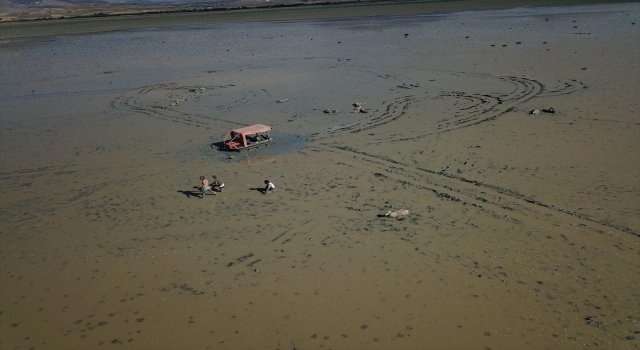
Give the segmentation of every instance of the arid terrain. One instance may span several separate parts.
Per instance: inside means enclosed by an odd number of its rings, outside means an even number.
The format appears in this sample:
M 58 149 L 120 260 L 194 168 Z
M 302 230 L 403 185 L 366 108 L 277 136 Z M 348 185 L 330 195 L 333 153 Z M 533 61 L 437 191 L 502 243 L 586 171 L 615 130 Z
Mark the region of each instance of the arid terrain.
M 361 17 L 203 24 L 121 30 L 107 33 L 7 39 L 0 46 L 0 349 L 640 349 L 640 68 L 640 3 L 586 6 L 534 7 Z M 275 146 L 232 155 L 217 149 L 230 129 L 257 123 L 273 126 Z M 223 192 L 200 199 L 198 177 L 215 174 L 227 184 Z M 276 184 L 276 192 L 265 196 L 260 191 L 266 178 Z M 384 217 L 385 212 L 408 208 L 407 217 Z M 353 103 L 362 103 L 369 113 L 353 113 Z

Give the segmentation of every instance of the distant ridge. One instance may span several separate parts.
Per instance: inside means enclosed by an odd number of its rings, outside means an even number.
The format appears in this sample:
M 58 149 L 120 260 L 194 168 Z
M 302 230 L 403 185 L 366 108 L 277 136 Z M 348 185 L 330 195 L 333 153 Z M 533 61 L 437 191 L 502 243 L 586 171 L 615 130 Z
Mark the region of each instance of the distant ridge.
M 128 15 L 161 14 L 188 12 L 228 11 L 236 10 L 266 8 L 293 7 L 308 5 L 325 5 L 355 3 L 372 3 L 376 0 L 334 0 L 330 1 L 316 0 L 223 0 L 201 1 L 195 2 L 187 0 L 154 1 L 120 0 L 107 1 L 99 0 L 0 0 L 0 21 L 4 22 L 80 18 L 120 16 Z M 422 2 L 429 2 L 435 0 L 426 0 Z

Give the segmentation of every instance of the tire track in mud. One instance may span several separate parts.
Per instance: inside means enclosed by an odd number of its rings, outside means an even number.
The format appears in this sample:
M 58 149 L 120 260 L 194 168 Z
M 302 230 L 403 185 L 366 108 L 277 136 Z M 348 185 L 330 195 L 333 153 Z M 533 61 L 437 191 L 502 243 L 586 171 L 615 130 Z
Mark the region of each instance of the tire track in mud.
M 442 119 L 436 128 L 436 132 L 442 132 L 449 131 L 463 127 L 476 124 L 491 119 L 482 119 L 484 114 L 490 112 L 504 102 L 501 98 L 488 95 L 471 95 L 461 92 L 455 92 L 448 94 L 443 94 L 438 97 L 440 99 L 452 98 L 458 100 L 466 100 L 473 104 L 472 106 L 465 108 L 461 108 L 458 112 L 454 114 L 452 119 L 446 118 Z M 423 134 L 417 138 L 424 136 Z M 415 136 L 410 139 L 416 138 Z
M 538 97 L 545 97 L 558 96 L 570 94 L 582 89 L 587 89 L 588 87 L 583 83 L 573 79 L 571 79 L 564 81 L 559 81 L 560 86 L 555 87 L 553 90 L 548 89 L 545 87 L 542 92 L 538 94 Z
M 311 219 L 303 222 L 299 222 L 292 225 L 288 228 L 281 232 L 273 238 L 266 244 L 272 245 L 276 248 L 281 247 L 290 243 L 297 239 L 309 239 L 305 237 L 317 224 L 317 220 Z M 257 272 L 256 266 L 273 264 L 285 256 L 278 254 L 276 256 L 262 255 L 258 253 L 250 253 L 239 257 L 229 262 L 225 267 L 237 267 L 242 264 L 247 263 L 244 267 L 252 269 Z
M 465 109 L 466 114 L 454 113 L 454 119 L 451 123 L 439 125 L 437 129 L 420 135 L 395 140 L 401 141 L 418 139 L 431 134 L 447 132 L 458 129 L 464 128 L 493 120 L 513 110 L 515 106 L 528 100 L 534 97 L 543 89 L 543 85 L 537 81 L 524 78 L 512 77 L 498 77 L 498 79 L 512 83 L 514 87 L 513 91 L 501 96 L 486 95 L 478 94 L 470 94 L 463 92 L 443 92 L 436 98 L 471 99 L 479 102 Z
M 319 133 L 312 134 L 314 140 L 318 140 L 333 136 L 340 133 L 348 131 L 354 133 L 358 132 L 388 123 L 401 117 L 406 114 L 406 110 L 408 110 L 412 101 L 415 101 L 416 97 L 411 95 L 396 98 L 392 103 L 388 104 L 386 110 L 380 115 L 374 112 L 371 114 L 371 118 L 366 124 L 358 123 L 334 127 L 324 129 L 327 135 L 323 136 Z M 390 73 L 386 73 L 370 69 L 359 67 L 354 67 L 355 71 L 387 80 L 392 81 L 399 87 L 403 88 L 418 87 L 419 85 L 416 81 L 404 76 Z M 407 87 L 407 81 L 411 82 Z M 400 107 L 397 105 L 405 103 Z M 327 68 L 337 68 L 336 67 L 325 67 Z
M 509 112 L 516 110 L 517 106 L 539 96 L 544 97 L 566 95 L 587 87 L 582 83 L 575 80 L 570 80 L 559 82 L 560 86 L 551 90 L 547 89 L 544 84 L 536 80 L 520 77 L 507 76 L 495 78 L 513 84 L 513 90 L 504 94 L 474 94 L 458 91 L 441 91 L 437 97 L 419 97 L 415 95 L 408 95 L 399 97 L 388 103 L 385 110 L 380 113 L 373 113 L 369 119 L 361 122 L 331 129 L 324 135 L 316 134 L 315 140 L 321 140 L 344 132 L 357 133 L 375 128 L 392 122 L 406 115 L 414 105 L 422 103 L 430 99 L 454 99 L 467 106 L 459 109 L 452 115 L 437 121 L 434 129 L 418 135 L 404 138 L 390 137 L 377 139 L 368 145 L 378 144 L 390 141 L 405 141 L 419 139 L 432 134 L 447 132 L 476 125 L 485 122 L 494 120 Z M 383 78 L 402 81 L 398 76 L 369 72 Z M 409 85 L 416 88 L 420 85 Z
M 417 100 L 412 96 L 405 96 L 396 99 L 392 102 L 388 104 L 386 110 L 381 115 L 377 116 L 374 113 L 367 123 L 363 124 L 359 123 L 333 129 L 328 131 L 328 135 L 335 135 L 347 131 L 353 133 L 355 133 L 374 128 L 378 126 L 386 124 L 398 119 L 406 114 L 406 112 L 410 107 L 412 103 Z
M 640 233 L 634 231 L 630 228 L 591 218 L 580 214 L 573 210 L 550 203 L 546 203 L 533 199 L 526 195 L 516 191 L 442 172 L 409 165 L 383 156 L 372 154 L 346 146 L 326 146 L 330 149 L 355 154 L 365 160 L 383 166 L 388 173 L 405 178 L 397 181 L 415 186 L 420 189 L 425 189 L 434 193 L 439 197 L 459 202 L 464 205 L 469 205 L 482 208 L 488 205 L 514 213 L 522 214 L 526 210 L 536 212 L 543 208 L 548 209 L 577 218 L 584 222 L 577 225 L 591 228 L 588 223 L 600 225 L 640 237 Z M 511 202 L 501 203 L 491 198 L 502 198 L 507 197 Z M 389 177 L 387 175 L 376 173 L 375 175 Z M 426 183 L 427 185 L 414 182 L 416 181 Z M 602 233 L 603 229 L 595 229 Z
M 406 138 L 398 138 L 394 137 L 377 139 L 373 144 L 377 144 L 389 141 L 401 141 L 417 139 L 432 134 L 446 132 L 467 127 L 495 119 L 512 110 L 517 105 L 534 97 L 543 90 L 543 85 L 537 81 L 524 78 L 512 77 L 498 77 L 498 79 L 509 82 L 514 85 L 513 90 L 506 95 L 500 96 L 477 94 L 471 94 L 459 91 L 441 91 L 437 97 L 419 97 L 415 95 L 408 95 L 397 98 L 388 103 L 386 109 L 380 114 L 372 114 L 371 118 L 362 122 L 335 128 L 327 132 L 326 136 L 319 135 L 313 140 L 319 140 L 344 132 L 357 133 L 384 125 L 394 121 L 406 115 L 412 105 L 417 104 L 429 99 L 446 99 L 451 98 L 465 102 L 470 102 L 471 106 L 459 109 L 453 116 L 442 119 L 435 129 L 419 135 Z
M 234 85 L 220 86 L 179 86 L 172 83 L 170 84 L 161 84 L 148 86 L 130 91 L 112 101 L 111 106 L 117 109 L 129 112 L 141 113 L 153 118 L 191 125 L 198 126 L 210 126 L 212 121 L 222 122 L 238 126 L 246 126 L 243 124 L 225 119 L 182 112 L 173 107 L 178 107 L 179 103 L 170 101 L 180 101 L 173 98 L 172 94 L 179 94 L 192 97 L 195 93 L 199 99 L 208 92 L 229 87 L 234 87 Z M 251 100 L 258 96 L 258 93 L 249 91 L 241 90 L 241 96 L 228 103 L 216 107 L 217 110 L 229 110 L 236 107 L 249 104 Z M 159 93 L 162 100 L 155 103 L 148 104 L 141 96 L 149 96 L 155 93 Z M 269 95 L 266 90 L 261 90 L 262 94 Z M 203 88 L 206 90 L 199 90 Z

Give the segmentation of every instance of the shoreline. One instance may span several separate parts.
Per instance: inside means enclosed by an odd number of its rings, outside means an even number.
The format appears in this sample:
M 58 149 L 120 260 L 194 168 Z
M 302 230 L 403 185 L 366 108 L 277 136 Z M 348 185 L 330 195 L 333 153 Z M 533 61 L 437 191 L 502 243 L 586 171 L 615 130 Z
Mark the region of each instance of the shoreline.
M 130 30 L 154 27 L 166 27 L 229 23 L 287 21 L 343 18 L 425 14 L 443 12 L 525 7 L 566 6 L 625 3 L 631 3 L 636 1 L 626 0 L 609 1 L 603 0 L 530 0 L 507 2 L 496 0 L 471 0 L 469 1 L 445 1 L 439 2 L 421 1 L 397 3 L 393 2 L 372 2 L 364 3 L 358 2 L 279 5 L 268 7 L 236 8 L 209 10 L 185 11 L 180 9 L 149 13 L 118 14 L 42 20 L 14 21 L 0 23 L 0 40 L 20 39 L 66 35 L 79 35 L 103 33 L 124 30 Z

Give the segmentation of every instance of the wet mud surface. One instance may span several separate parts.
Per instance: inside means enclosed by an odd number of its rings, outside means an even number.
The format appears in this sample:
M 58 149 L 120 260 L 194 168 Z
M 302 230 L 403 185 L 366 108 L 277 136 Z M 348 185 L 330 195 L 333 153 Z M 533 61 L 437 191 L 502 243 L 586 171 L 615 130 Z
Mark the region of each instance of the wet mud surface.
M 287 134 L 271 131 L 270 135 L 273 141 L 254 148 L 238 151 L 230 151 L 225 149 L 222 141 L 213 142 L 207 147 L 203 147 L 202 151 L 203 155 L 208 156 L 217 161 L 237 162 L 241 161 L 254 162 L 263 159 L 271 159 L 275 160 L 275 156 L 282 155 L 299 151 L 307 147 L 310 138 L 310 134 Z
M 142 30 L 96 35 L 23 40 L 0 48 L 1 151 L 2 155 L 0 223 L 0 347 L 8 349 L 114 349 L 424 349 L 552 349 L 640 349 L 640 169 L 637 24 L 640 14 L 637 4 L 477 11 L 429 15 L 270 23 L 249 23 Z M 215 147 L 230 129 L 257 123 L 273 126 L 276 145 L 230 158 Z M 200 199 L 198 176 L 216 174 L 226 185 L 223 192 Z M 275 193 L 261 194 L 264 178 L 276 184 Z M 410 214 L 393 219 L 384 213 L 407 208 Z M 354 103 L 363 103 L 370 113 L 352 113 Z M 553 107 L 557 113 L 528 114 Z

